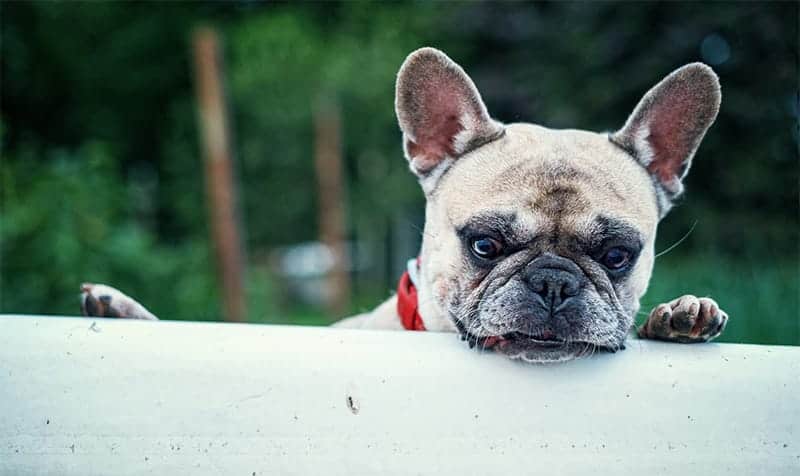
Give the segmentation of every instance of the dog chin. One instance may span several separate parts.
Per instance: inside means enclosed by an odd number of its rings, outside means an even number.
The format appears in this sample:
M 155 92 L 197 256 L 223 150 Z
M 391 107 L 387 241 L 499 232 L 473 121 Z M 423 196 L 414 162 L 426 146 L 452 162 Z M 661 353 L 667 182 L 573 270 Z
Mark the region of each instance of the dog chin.
M 554 363 L 565 362 L 593 355 L 596 351 L 608 351 L 610 348 L 586 342 L 541 343 L 533 339 L 517 338 L 513 339 L 502 339 L 492 348 L 497 352 L 506 356 L 513 360 L 519 360 L 531 363 Z

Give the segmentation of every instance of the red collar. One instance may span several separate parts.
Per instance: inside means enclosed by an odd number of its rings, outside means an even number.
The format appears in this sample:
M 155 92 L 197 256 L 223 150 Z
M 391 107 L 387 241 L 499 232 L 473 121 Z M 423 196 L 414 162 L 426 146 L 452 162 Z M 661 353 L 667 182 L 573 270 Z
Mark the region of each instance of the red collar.
M 397 312 L 400 317 L 403 327 L 407 330 L 426 331 L 422 317 L 419 313 L 418 298 L 416 286 L 410 272 L 408 270 L 403 273 L 398 284 L 397 295 Z M 419 259 L 416 259 L 409 262 L 409 268 L 414 267 L 413 272 L 418 265 Z

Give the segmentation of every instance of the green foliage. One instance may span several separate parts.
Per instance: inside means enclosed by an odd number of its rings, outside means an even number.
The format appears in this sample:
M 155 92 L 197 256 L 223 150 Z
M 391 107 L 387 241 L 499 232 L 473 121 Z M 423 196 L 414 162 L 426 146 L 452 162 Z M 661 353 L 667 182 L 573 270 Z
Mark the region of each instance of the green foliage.
M 2 243 L 2 303 L 4 311 L 50 314 L 76 314 L 80 282 L 113 282 L 119 279 L 142 295 L 143 302 L 154 303 L 153 310 L 162 315 L 199 319 L 210 319 L 219 314 L 212 271 L 208 266 L 207 245 L 202 238 L 170 245 L 155 243 L 155 233 L 128 217 L 125 208 L 132 196 L 114 171 L 114 162 L 101 143 L 91 143 L 77 149 L 74 155 L 61 151 L 52 151 L 43 161 L 38 152 L 27 151 L 13 161 L 4 161 L 1 171 L 4 205 L 0 226 Z M 28 165 L 37 161 L 36 169 Z
M 395 269 L 414 251 L 423 199 L 403 160 L 393 109 L 394 74 L 407 53 L 422 45 L 442 47 L 472 74 L 494 116 L 503 121 L 533 121 L 551 127 L 611 130 L 621 125 L 643 92 L 673 68 L 691 61 L 712 61 L 724 88 L 721 114 L 700 149 L 687 182 L 688 193 L 659 229 L 658 249 L 666 249 L 697 223 L 689 237 L 660 261 L 644 306 L 689 292 L 715 296 L 734 318 L 725 339 L 758 342 L 799 343 L 798 206 L 797 3 L 489 3 L 259 3 L 246 1 L 201 3 L 2 3 L 0 36 L 2 163 L 0 167 L 0 312 L 75 313 L 78 285 L 85 280 L 109 282 L 137 296 L 162 317 L 213 320 L 220 312 L 209 246 L 191 72 L 190 37 L 195 25 L 212 24 L 222 33 L 246 244 L 249 254 L 248 297 L 252 320 L 313 323 L 328 322 L 316 308 L 288 306 L 268 256 L 276 247 L 317 238 L 317 202 L 313 163 L 313 112 L 318 105 L 333 101 L 341 107 L 350 236 L 377 249 L 408 249 L 376 255 L 375 263 L 357 282 L 354 310 L 368 308 L 392 288 Z
M 343 7 L 344 20 L 339 28 L 331 30 L 328 25 L 294 10 L 281 10 L 253 18 L 228 28 L 229 78 L 243 176 L 262 178 L 243 182 L 245 211 L 251 243 L 289 243 L 316 238 L 316 199 L 314 189 L 312 113 L 319 104 L 334 99 L 341 103 L 345 154 L 350 174 L 351 205 L 355 216 L 365 216 L 376 220 L 409 203 L 419 204 L 419 194 L 403 163 L 397 143 L 397 129 L 393 108 L 394 77 L 398 65 L 420 42 L 405 30 L 410 26 L 421 27 L 406 8 L 390 7 L 377 16 L 364 17 L 363 8 L 356 5 Z M 270 200 L 269 213 L 264 212 L 265 200 Z

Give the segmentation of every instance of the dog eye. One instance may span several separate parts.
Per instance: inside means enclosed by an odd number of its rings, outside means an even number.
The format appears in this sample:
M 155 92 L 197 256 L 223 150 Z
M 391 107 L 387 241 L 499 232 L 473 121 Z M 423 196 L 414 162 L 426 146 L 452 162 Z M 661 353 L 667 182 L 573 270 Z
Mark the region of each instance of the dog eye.
M 470 240 L 470 247 L 473 254 L 480 259 L 490 260 L 495 258 L 500 255 L 502 251 L 502 247 L 501 243 L 491 237 L 481 236 L 482 237 L 477 237 Z
M 630 251 L 620 247 L 615 247 L 608 250 L 602 257 L 601 261 L 604 266 L 610 270 L 619 270 L 630 264 L 631 255 Z

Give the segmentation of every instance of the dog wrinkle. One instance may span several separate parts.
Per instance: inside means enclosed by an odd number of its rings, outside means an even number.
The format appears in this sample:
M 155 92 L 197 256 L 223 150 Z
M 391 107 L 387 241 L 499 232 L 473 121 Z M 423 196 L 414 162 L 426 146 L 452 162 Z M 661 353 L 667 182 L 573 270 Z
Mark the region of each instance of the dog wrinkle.
M 563 184 L 555 184 L 542 192 L 534 201 L 533 206 L 534 211 L 540 211 L 550 218 L 557 220 L 566 214 L 572 215 L 587 207 L 578 189 L 572 186 Z

